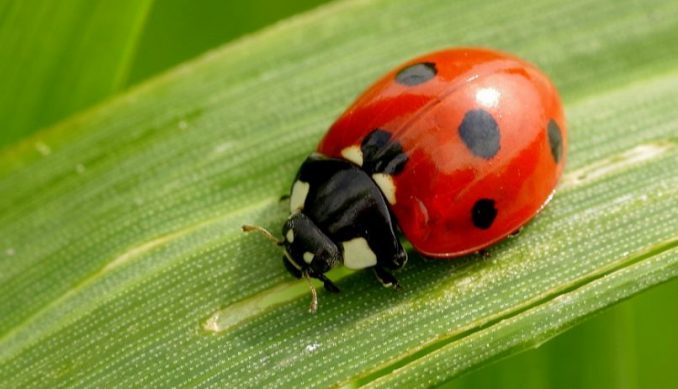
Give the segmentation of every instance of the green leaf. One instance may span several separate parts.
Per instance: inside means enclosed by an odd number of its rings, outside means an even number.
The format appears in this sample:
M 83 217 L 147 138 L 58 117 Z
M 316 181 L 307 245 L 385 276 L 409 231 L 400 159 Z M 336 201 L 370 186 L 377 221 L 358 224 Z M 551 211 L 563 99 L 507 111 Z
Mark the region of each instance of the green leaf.
M 674 303 L 678 292 L 678 282 L 673 281 L 619 304 L 590 320 L 555 338 L 541 347 L 477 370 L 443 385 L 446 389 L 479 388 L 565 389 L 576 388 L 653 388 L 672 387 L 678 378 L 678 372 L 673 366 L 678 348 L 678 338 L 673 334 L 675 325 L 678 321 L 678 306 Z
M 2 90 L 0 97 L 0 120 L 2 127 L 0 134 L 0 148 L 43 127 L 54 123 L 117 92 L 124 85 L 134 48 L 152 0 L 131 0 L 106 2 L 86 0 L 30 0 L 26 1 L 10 0 L 0 2 L 0 83 Z
M 673 54 L 678 41 L 678 3 L 659 1 L 551 1 L 494 3 L 387 0 L 340 2 L 241 40 L 155 79 L 105 105 L 74 118 L 0 154 L 0 295 L 11 296 L 0 301 L 0 380 L 12 386 L 201 386 L 425 386 L 439 383 L 507 354 L 536 346 L 607 306 L 678 275 L 677 118 L 673 112 L 678 100 L 678 58 Z M 445 46 L 482 45 L 513 52 L 543 67 L 561 89 L 569 121 L 571 145 L 567 169 L 553 202 L 518 235 L 490 249 L 488 257 L 472 256 L 453 261 L 423 261 L 414 254 L 399 278 L 406 289 L 399 293 L 379 287 L 370 273 L 333 272 L 343 293 L 333 296 L 320 291 L 320 311 L 309 315 L 305 284 L 291 279 L 280 263 L 280 252 L 258 236 L 243 236 L 239 225 L 254 222 L 278 231 L 286 208 L 277 198 L 287 190 L 296 168 L 335 117 L 376 76 L 407 58 Z
M 256 30 L 289 16 L 326 2 L 328 0 L 288 0 L 282 1 L 260 0 L 236 1 L 210 0 L 201 0 L 198 7 L 195 2 L 184 0 L 163 0 L 155 3 L 144 27 L 144 31 L 140 39 L 134 60 L 129 73 L 128 85 L 132 85 L 219 45 Z

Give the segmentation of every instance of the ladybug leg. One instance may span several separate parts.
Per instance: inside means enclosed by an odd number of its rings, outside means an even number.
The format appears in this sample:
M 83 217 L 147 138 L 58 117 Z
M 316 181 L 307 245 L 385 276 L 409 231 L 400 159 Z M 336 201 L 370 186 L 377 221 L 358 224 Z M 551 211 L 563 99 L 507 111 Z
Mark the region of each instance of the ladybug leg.
M 486 249 L 482 249 L 480 250 L 475 253 L 483 257 L 482 258 L 486 259 L 490 257 L 491 256 L 490 252 Z
M 295 278 L 299 279 L 303 276 L 301 270 L 294 266 L 290 261 L 285 255 L 283 255 L 282 259 L 285 267 L 291 275 L 292 274 Z
M 397 290 L 401 288 L 399 283 L 397 279 L 389 272 L 382 267 L 377 266 L 373 268 L 375 276 L 380 283 L 385 287 L 393 288 Z
M 279 201 L 281 202 L 289 200 L 291 196 L 289 194 L 285 194 L 285 195 L 280 196 Z
M 328 292 L 335 293 L 339 293 L 340 289 L 328 278 L 323 274 L 318 274 L 320 275 L 313 275 L 313 277 L 323 282 L 324 287 Z

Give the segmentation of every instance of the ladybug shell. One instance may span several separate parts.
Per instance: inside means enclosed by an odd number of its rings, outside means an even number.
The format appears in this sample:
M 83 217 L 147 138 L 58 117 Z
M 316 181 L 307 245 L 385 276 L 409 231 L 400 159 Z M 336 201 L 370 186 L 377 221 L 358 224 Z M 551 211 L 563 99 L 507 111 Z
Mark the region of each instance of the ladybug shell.
M 391 204 L 391 209 L 401 229 L 417 251 L 429 257 L 452 257 L 474 252 L 495 243 L 518 229 L 532 218 L 550 199 L 563 168 L 567 139 L 564 115 L 557 91 L 547 77 L 532 65 L 514 56 L 486 49 L 463 48 L 439 51 L 417 58 L 390 72 L 365 91 L 332 126 L 318 146 L 318 151 L 327 156 L 347 159 L 346 148 L 359 148 L 366 135 L 377 129 L 389 133 L 393 142 L 398 142 L 407 158 L 405 165 L 391 176 L 393 193 L 385 194 Z

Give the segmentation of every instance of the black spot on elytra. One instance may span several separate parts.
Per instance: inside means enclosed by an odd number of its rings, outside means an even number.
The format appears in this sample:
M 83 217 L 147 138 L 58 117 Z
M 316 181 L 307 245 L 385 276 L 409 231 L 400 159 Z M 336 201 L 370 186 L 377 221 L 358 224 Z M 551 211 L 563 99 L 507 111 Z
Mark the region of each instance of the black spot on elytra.
M 389 132 L 381 129 L 375 129 L 364 138 L 361 145 L 361 149 L 363 156 L 363 170 L 371 174 L 378 173 L 383 173 L 393 175 L 400 173 L 408 160 L 407 156 L 404 152 L 402 146 L 398 141 L 394 140 Z
M 563 149 L 561 131 L 558 125 L 555 120 L 551 119 L 548 124 L 547 129 L 549 144 L 551 152 L 555 162 L 558 163 L 560 160 L 562 153 L 562 147 Z
M 483 229 L 488 229 L 492 224 L 496 217 L 498 212 L 495 206 L 495 201 L 491 199 L 479 199 L 474 205 L 471 211 L 471 215 L 473 224 L 478 228 Z
M 459 133 L 461 138 L 464 143 L 474 155 L 485 159 L 489 159 L 496 155 L 500 147 L 500 133 L 497 123 L 490 113 L 481 109 L 467 111 L 459 128 Z
M 430 62 L 425 62 L 408 66 L 402 69 L 396 74 L 395 79 L 399 84 L 407 86 L 413 86 L 421 84 L 435 77 L 437 70 L 435 64 Z

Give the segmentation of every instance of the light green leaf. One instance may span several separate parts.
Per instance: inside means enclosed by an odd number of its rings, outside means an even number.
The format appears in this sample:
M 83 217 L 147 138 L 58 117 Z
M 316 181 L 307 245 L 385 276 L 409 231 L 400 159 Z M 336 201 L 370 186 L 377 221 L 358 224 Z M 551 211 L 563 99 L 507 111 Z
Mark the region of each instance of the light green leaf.
M 674 49 L 678 43 L 678 3 L 659 1 L 551 1 L 495 3 L 387 0 L 341 2 L 279 25 L 182 66 L 97 109 L 77 117 L 0 154 L 0 294 L 7 297 L 0 304 L 0 380 L 15 388 L 26 385 L 157 386 L 239 385 L 244 386 L 425 386 L 439 383 L 503 355 L 537 345 L 601 309 L 642 290 L 678 276 L 677 117 L 678 60 Z M 552 202 L 521 234 L 492 248 L 487 258 L 473 255 L 461 260 L 425 262 L 414 255 L 400 278 L 406 289 L 399 293 L 379 287 L 370 273 L 333 272 L 343 292 L 337 296 L 321 292 L 319 314 L 309 315 L 304 283 L 292 280 L 282 267 L 279 251 L 257 236 L 244 236 L 238 229 L 244 223 L 258 223 L 277 231 L 285 215 L 285 205 L 277 200 L 286 191 L 299 163 L 313 148 L 329 124 L 373 78 L 404 60 L 439 47 L 479 44 L 513 52 L 541 66 L 562 90 L 570 125 L 570 158 L 560 188 Z
M 0 120 L 2 127 L 0 134 L 0 148 L 43 127 L 54 123 L 117 92 L 124 85 L 134 48 L 146 15 L 152 0 L 97 1 L 87 0 L 11 0 L 0 2 L 0 86 Z

